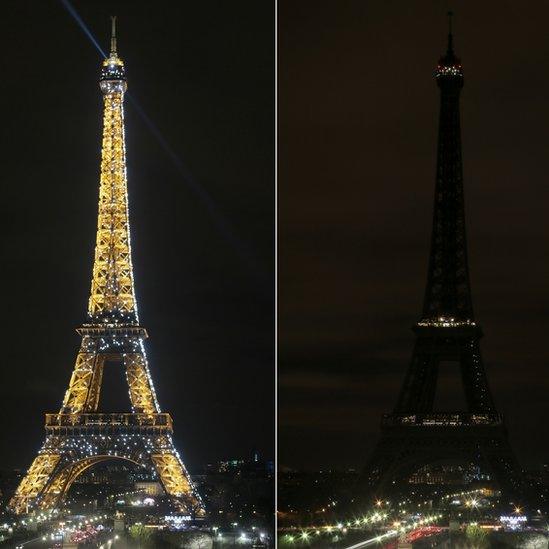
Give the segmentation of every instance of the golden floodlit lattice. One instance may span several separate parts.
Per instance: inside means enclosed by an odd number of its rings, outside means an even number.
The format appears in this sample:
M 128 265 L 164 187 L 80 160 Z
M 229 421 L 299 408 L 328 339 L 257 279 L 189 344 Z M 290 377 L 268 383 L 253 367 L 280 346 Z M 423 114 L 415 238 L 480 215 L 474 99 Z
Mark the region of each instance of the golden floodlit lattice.
M 104 125 L 102 151 L 98 221 L 94 267 L 88 311 L 92 317 L 115 311 L 128 314 L 136 314 L 130 243 L 125 156 L 123 115 L 123 90 L 104 94 Z
M 49 509 L 59 505 L 74 481 L 84 470 L 104 460 L 121 459 L 142 466 L 155 474 L 178 511 L 197 518 L 205 515 L 204 505 L 173 443 L 171 417 L 160 410 L 149 370 L 144 344 L 148 333 L 139 324 L 135 295 L 131 253 L 126 168 L 123 102 L 127 86 L 124 65 L 117 53 L 114 20 L 113 24 L 110 55 L 103 63 L 100 82 L 104 102 L 103 133 L 97 235 L 87 322 L 77 330 L 82 339 L 73 372 L 59 414 L 46 414 L 46 440 L 18 487 L 8 506 L 18 515 L 36 508 Z M 104 369 L 112 366 L 125 367 L 132 412 L 99 413 L 101 386 Z

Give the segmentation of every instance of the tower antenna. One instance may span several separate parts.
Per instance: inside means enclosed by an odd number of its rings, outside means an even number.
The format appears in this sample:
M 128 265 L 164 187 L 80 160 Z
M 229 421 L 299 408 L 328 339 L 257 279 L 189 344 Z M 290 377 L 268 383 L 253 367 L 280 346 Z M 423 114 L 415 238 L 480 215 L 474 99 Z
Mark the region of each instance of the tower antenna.
M 116 34 L 116 16 L 111 16 L 111 56 L 112 54 L 116 55 L 117 51 Z
M 452 29 L 453 15 L 454 15 L 453 11 L 448 11 L 447 16 L 448 14 L 448 47 L 447 52 L 449 53 L 453 53 L 453 38 Z

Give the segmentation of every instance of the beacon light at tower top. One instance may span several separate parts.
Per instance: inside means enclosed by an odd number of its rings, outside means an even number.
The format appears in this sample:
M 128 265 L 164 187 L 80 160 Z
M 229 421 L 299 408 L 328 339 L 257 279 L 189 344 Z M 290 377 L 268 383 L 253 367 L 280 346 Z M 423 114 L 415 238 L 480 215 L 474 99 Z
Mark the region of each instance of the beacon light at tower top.
M 109 57 L 104 60 L 101 73 L 100 82 L 101 89 L 105 94 L 114 93 L 122 93 L 126 91 L 127 87 L 124 64 L 117 54 L 116 31 L 116 17 L 111 17 L 112 25 L 111 48 Z

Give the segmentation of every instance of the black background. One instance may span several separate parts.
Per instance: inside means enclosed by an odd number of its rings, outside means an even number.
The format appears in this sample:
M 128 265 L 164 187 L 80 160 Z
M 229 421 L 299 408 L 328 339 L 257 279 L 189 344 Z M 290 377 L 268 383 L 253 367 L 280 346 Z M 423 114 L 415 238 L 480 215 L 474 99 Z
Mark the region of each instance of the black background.
M 176 444 L 192 471 L 206 462 L 231 457 L 247 457 L 254 447 L 272 460 L 274 435 L 273 283 L 274 261 L 274 9 L 271 2 L 244 1 L 170 2 L 73 1 L 73 5 L 104 49 L 109 49 L 110 14 L 118 15 L 118 51 L 126 65 L 130 92 L 175 153 L 176 162 L 150 130 L 132 104 L 126 100 L 126 127 L 130 213 L 136 287 L 141 322 L 149 331 L 148 353 L 151 371 L 162 409 L 174 415 Z M 80 342 L 73 329 L 85 320 L 95 240 L 102 122 L 102 98 L 97 84 L 102 58 L 60 1 L 2 2 L 1 36 L 1 180 L 2 266 L 0 277 L 3 318 L 0 389 L 1 467 L 26 467 L 43 441 L 43 413 L 59 410 Z M 194 190 L 184 170 L 193 174 L 195 182 L 212 197 L 215 215 Z M 105 402 L 114 402 L 115 376 L 107 371 Z M 118 410 L 129 400 L 123 393 Z
M 489 380 L 499 410 L 507 416 L 512 444 L 524 466 L 538 466 L 548 455 L 547 409 L 549 349 L 549 226 L 549 40 L 547 34 L 549 4 L 539 1 L 527 2 L 365 1 L 323 2 L 306 0 L 279 2 L 279 429 L 280 467 L 362 467 L 379 434 L 380 415 L 394 407 L 412 351 L 413 335 L 409 328 L 419 318 L 426 279 L 432 217 L 438 117 L 438 90 L 433 76 L 438 58 L 446 51 L 447 11 L 454 8 L 455 51 L 464 64 L 465 83 L 461 102 L 466 213 L 475 314 L 486 334 L 481 344 Z M 451 398 L 458 391 L 447 386 Z

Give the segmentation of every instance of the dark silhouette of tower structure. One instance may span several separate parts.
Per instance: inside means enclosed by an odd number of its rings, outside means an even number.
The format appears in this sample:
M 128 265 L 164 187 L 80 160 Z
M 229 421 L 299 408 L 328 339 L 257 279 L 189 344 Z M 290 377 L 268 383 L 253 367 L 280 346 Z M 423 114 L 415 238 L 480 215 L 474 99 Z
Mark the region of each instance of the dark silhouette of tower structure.
M 521 474 L 508 441 L 503 417 L 497 411 L 488 386 L 479 344 L 483 332 L 474 318 L 469 276 L 464 208 L 459 101 L 464 81 L 461 62 L 454 53 L 452 29 L 450 25 L 447 52 L 440 58 L 435 74 L 440 93 L 440 111 L 433 225 L 427 284 L 421 318 L 413 328 L 416 338 L 411 361 L 396 405 L 392 413 L 383 416 L 381 438 L 364 472 L 362 489 L 374 493 L 387 493 L 404 482 L 420 467 L 440 460 L 453 459 L 479 464 L 508 495 L 518 495 L 521 487 Z M 452 363 L 459 365 L 466 403 L 465 410 L 453 411 L 436 411 L 435 400 L 439 371 Z

